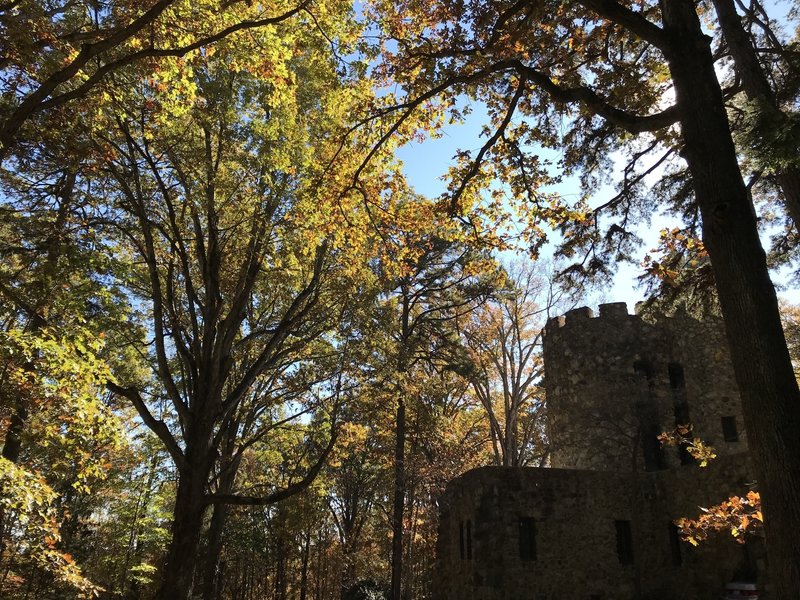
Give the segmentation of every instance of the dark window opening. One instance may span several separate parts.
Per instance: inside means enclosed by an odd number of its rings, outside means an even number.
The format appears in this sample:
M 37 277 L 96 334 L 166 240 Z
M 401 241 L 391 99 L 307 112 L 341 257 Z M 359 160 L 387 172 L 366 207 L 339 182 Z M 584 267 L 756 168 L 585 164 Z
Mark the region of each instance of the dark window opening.
M 684 402 L 681 402 L 674 405 L 674 409 L 675 421 L 676 426 L 688 426 L 690 423 L 690 416 L 688 403 Z
M 675 404 L 674 408 L 675 420 L 675 426 L 681 434 L 683 438 L 690 439 L 691 435 L 690 427 L 691 423 L 688 404 L 684 401 Z M 677 448 L 681 465 L 690 465 L 696 462 L 695 458 L 689 453 L 687 444 L 680 443 Z
M 681 566 L 682 564 L 681 544 L 679 534 L 679 529 L 674 523 L 670 522 L 669 525 L 669 535 L 671 550 L 672 562 L 674 566 Z
M 465 530 L 464 523 L 462 520 L 459 524 L 459 537 L 460 555 L 460 559 L 464 560 L 466 556 L 465 549 Z
M 653 374 L 653 370 L 652 366 L 650 362 L 645 360 L 636 360 L 633 365 L 634 373 L 638 376 L 645 376 L 648 380 L 652 378 Z
M 738 431 L 735 416 L 723 416 L 721 419 L 724 441 L 729 442 L 735 442 L 739 440 Z
M 682 443 L 678 445 L 678 455 L 681 465 L 692 465 L 696 463 L 696 459 L 689 451 L 687 444 Z
M 536 549 L 536 538 L 535 519 L 531 517 L 521 517 L 519 520 L 519 556 L 522 561 L 535 561 L 537 556 Z
M 467 519 L 466 524 L 466 559 L 471 560 L 473 555 L 472 550 L 472 528 L 471 521 Z
M 670 363 L 668 366 L 668 371 L 671 389 L 681 389 L 685 387 L 685 379 L 683 367 L 679 364 L 675 363 Z
M 615 520 L 617 551 L 618 557 L 620 564 L 626 565 L 630 565 L 634 564 L 633 545 L 631 523 L 629 520 Z
M 660 429 L 659 425 L 650 425 L 644 431 L 642 448 L 644 461 L 645 470 L 648 471 L 662 470 L 666 468 L 666 463 L 663 448 L 659 439 Z

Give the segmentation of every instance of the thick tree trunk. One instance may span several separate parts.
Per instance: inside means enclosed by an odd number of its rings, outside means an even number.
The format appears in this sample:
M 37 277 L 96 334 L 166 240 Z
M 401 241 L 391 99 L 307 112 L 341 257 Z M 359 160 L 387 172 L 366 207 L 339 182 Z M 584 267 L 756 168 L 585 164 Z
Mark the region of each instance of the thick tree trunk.
M 200 466 L 189 463 L 188 467 L 179 473 L 178 485 L 171 532 L 172 536 L 163 572 L 162 584 L 156 595 L 156 600 L 188 600 L 192 594 L 195 569 L 200 546 L 201 534 L 206 506 L 204 497 L 207 471 Z
M 775 291 L 769 277 L 765 256 L 757 231 L 755 215 L 741 176 L 720 87 L 715 73 L 709 38 L 702 33 L 692 0 L 661 0 L 665 29 L 672 37 L 672 45 L 667 57 L 680 109 L 685 156 L 691 173 L 697 201 L 703 217 L 703 238 L 712 262 L 734 367 L 741 394 L 746 428 L 762 495 L 771 574 L 776 599 L 795 598 L 800 588 L 800 475 L 800 396 L 782 330 Z
M 394 480 L 392 520 L 391 593 L 391 600 L 402 600 L 402 569 L 403 547 L 403 521 L 405 501 L 405 443 L 406 411 L 404 399 L 400 396 L 397 401 L 396 424 L 396 434 L 394 460 Z

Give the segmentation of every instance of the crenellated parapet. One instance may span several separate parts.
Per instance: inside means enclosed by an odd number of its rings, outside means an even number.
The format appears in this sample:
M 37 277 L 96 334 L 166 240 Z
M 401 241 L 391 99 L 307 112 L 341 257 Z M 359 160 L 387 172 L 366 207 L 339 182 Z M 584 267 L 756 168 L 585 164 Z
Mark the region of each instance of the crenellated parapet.
M 615 470 L 629 468 L 635 462 L 640 469 L 655 470 L 676 466 L 689 460 L 671 449 L 662 450 L 656 436 L 688 422 L 694 426 L 694 433 L 713 443 L 723 454 L 742 451 L 745 447 L 739 396 L 728 352 L 722 323 L 719 319 L 698 320 L 683 313 L 646 320 L 639 315 L 629 313 L 625 302 L 600 304 L 596 313 L 589 307 L 576 308 L 550 320 L 546 323 L 543 345 L 550 436 L 554 445 L 553 466 Z
M 547 321 L 543 341 L 548 432 L 551 450 L 550 468 L 486 467 L 470 471 L 451 482 L 439 503 L 440 513 L 435 586 L 437 600 L 556 600 L 578 598 L 659 599 L 718 597 L 721 582 L 729 581 L 743 558 L 731 542 L 719 540 L 704 542 L 702 550 L 687 553 L 673 521 L 742 491 L 752 479 L 739 398 L 722 323 L 719 319 L 697 320 L 683 312 L 651 319 L 628 312 L 626 303 L 608 303 L 597 308 L 579 307 Z M 715 447 L 718 457 L 701 470 L 691 456 L 675 447 L 661 448 L 659 433 L 675 430 L 677 425 L 692 425 L 692 435 Z M 748 552 L 758 560 L 759 552 L 748 542 Z
M 629 319 L 642 320 L 637 314 L 628 314 L 627 304 L 623 302 L 599 304 L 598 308 L 598 315 L 596 315 L 592 309 L 588 307 L 575 308 L 568 311 L 563 315 L 550 318 L 546 324 L 545 329 L 545 334 L 566 328 L 591 326 L 594 323 L 601 321 L 605 322 L 612 321 L 624 321 Z

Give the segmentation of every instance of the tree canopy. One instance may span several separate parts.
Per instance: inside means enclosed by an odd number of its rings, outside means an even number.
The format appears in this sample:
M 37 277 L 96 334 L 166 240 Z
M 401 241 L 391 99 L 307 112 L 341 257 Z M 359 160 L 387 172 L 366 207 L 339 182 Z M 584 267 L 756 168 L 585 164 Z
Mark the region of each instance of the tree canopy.
M 11 597 L 221 597 L 343 598 L 385 586 L 392 598 L 429 596 L 437 495 L 448 479 L 475 465 L 546 465 L 548 442 L 542 423 L 540 317 L 559 307 L 562 286 L 604 281 L 639 249 L 636 228 L 661 211 L 680 220 L 646 264 L 657 303 L 694 302 L 723 314 L 759 480 L 775 588 L 786 598 L 800 585 L 799 515 L 800 461 L 800 393 L 787 346 L 795 347 L 790 309 L 785 338 L 768 266 L 794 261 L 800 215 L 797 119 L 797 49 L 758 2 L 478 0 L 224 2 L 177 0 L 7 0 L 0 3 L 0 340 L 0 594 Z M 394 150 L 464 119 L 467 99 L 486 107 L 489 116 L 477 148 L 457 152 L 440 198 L 420 197 L 407 180 Z M 518 244 L 536 260 L 552 247 L 563 266 L 557 280 L 537 275 L 534 267 L 502 268 L 497 253 Z M 552 185 L 576 174 L 581 182 L 578 196 L 553 194 Z M 758 224 L 771 223 L 774 243 L 768 258 Z M 617 186 L 611 199 L 592 196 L 608 181 Z

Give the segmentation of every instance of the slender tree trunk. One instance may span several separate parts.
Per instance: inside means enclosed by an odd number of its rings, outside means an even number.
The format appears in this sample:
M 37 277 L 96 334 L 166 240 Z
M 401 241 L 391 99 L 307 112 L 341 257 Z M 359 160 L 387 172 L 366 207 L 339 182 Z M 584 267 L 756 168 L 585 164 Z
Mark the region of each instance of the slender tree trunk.
M 505 466 L 515 467 L 519 466 L 518 437 L 518 424 L 517 415 L 513 405 L 514 400 L 506 400 L 507 403 L 512 403 L 512 405 L 505 410 L 506 428 Z
M 402 600 L 403 550 L 403 521 L 405 505 L 406 484 L 405 461 L 406 419 L 405 388 L 401 385 L 397 391 L 397 399 L 394 462 L 394 482 L 391 524 L 392 530 L 391 571 L 390 595 L 391 600 Z M 397 370 L 399 377 L 404 379 L 408 372 L 411 338 L 411 312 L 410 291 L 404 283 L 401 287 L 402 293 L 402 306 L 400 322 L 401 330 L 401 345 L 398 357 Z
M 303 544 L 301 568 L 301 574 L 299 596 L 299 600 L 307 600 L 308 579 L 310 552 L 310 542 L 311 534 L 310 530 L 307 530 L 304 535 Z
M 406 411 L 405 402 L 402 396 L 398 396 L 396 418 L 396 433 L 394 459 L 394 490 L 392 518 L 391 593 L 391 600 L 401 600 L 402 596 L 403 521 L 405 501 L 406 484 L 405 479 L 405 461 Z
M 349 590 L 355 582 L 355 574 L 353 560 L 353 551 L 349 544 L 350 543 L 342 543 L 342 555 L 343 565 L 340 580 L 340 596 L 341 600 L 344 600 Z
M 283 537 L 284 533 L 281 528 L 277 531 L 276 554 L 275 598 L 278 600 L 286 600 L 287 596 L 287 552 L 286 543 Z
M 710 39 L 702 33 L 694 2 L 690 0 L 661 0 L 665 28 L 674 39 L 667 57 L 681 113 L 682 134 L 685 142 L 684 155 L 691 173 L 697 201 L 703 218 L 703 239 L 711 258 L 735 371 L 741 394 L 746 428 L 762 495 L 771 574 L 776 599 L 795 598 L 800 587 L 800 474 L 800 395 L 782 330 L 775 291 L 769 277 L 765 255 L 759 239 L 754 212 L 742 179 L 710 48 Z
M 219 574 L 218 569 L 222 546 L 224 529 L 229 508 L 226 504 L 214 504 L 212 511 L 212 517 L 208 532 L 208 540 L 206 552 L 206 558 L 203 570 L 203 589 L 202 596 L 204 600 L 216 600 Z
M 783 195 L 785 207 L 794 224 L 797 231 L 800 232 L 800 168 L 793 166 L 789 166 L 774 173 L 774 177 Z
M 414 596 L 414 568 L 415 550 L 414 541 L 416 537 L 416 523 L 417 519 L 416 512 L 416 485 L 412 483 L 408 490 L 408 498 L 407 503 L 410 519 L 410 530 L 405 543 L 406 551 L 404 562 L 404 587 L 406 600 L 411 600 Z
M 11 415 L 5 437 L 2 453 L 2 457 L 15 464 L 19 461 L 19 457 L 21 452 L 21 438 L 28 415 L 27 407 L 24 398 L 17 398 L 14 411 Z
M 229 512 L 229 506 L 217 502 L 213 507 L 212 517 L 208 533 L 208 540 L 203 575 L 203 592 L 202 596 L 204 600 L 216 600 L 218 595 L 219 579 L 220 575 L 218 571 L 219 561 L 223 544 L 223 535 Z M 234 447 L 232 440 L 228 439 L 225 448 L 227 471 L 223 474 L 219 489 L 220 493 L 230 493 L 234 487 L 240 461 L 232 458 Z

